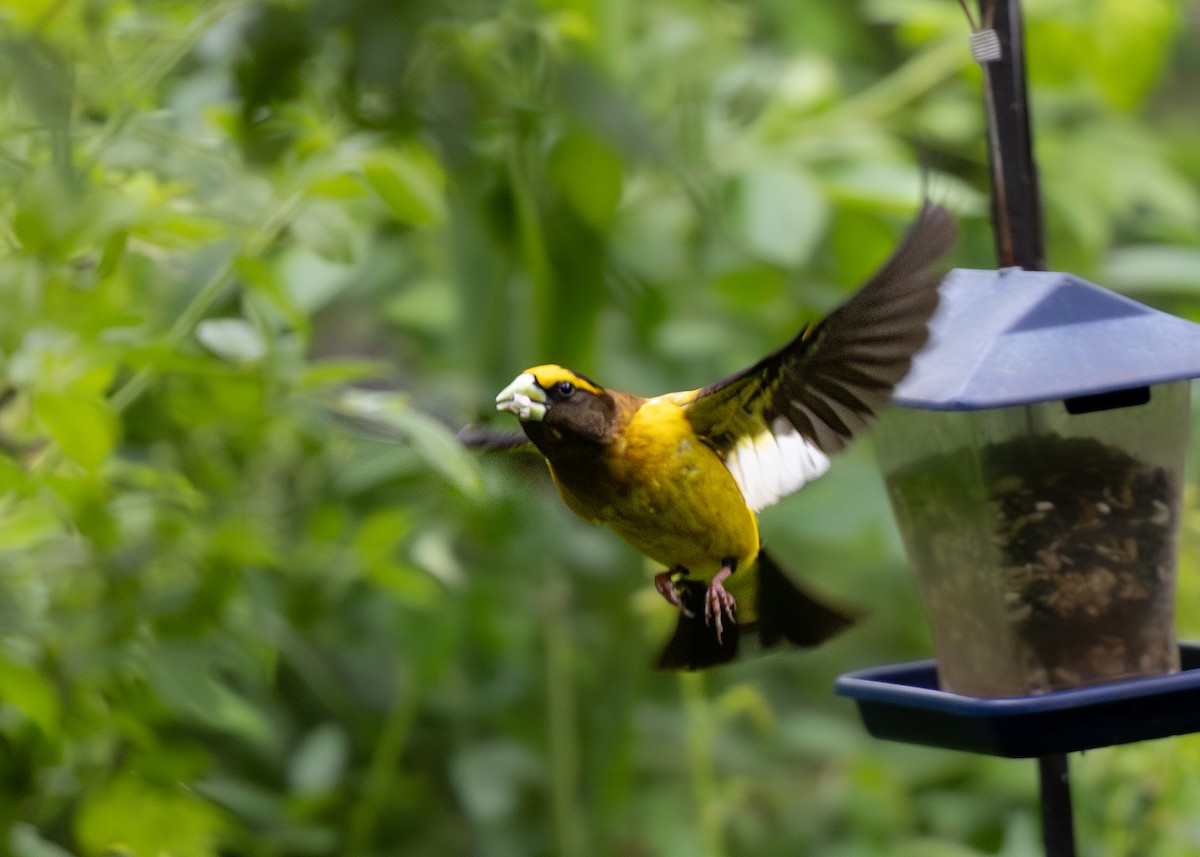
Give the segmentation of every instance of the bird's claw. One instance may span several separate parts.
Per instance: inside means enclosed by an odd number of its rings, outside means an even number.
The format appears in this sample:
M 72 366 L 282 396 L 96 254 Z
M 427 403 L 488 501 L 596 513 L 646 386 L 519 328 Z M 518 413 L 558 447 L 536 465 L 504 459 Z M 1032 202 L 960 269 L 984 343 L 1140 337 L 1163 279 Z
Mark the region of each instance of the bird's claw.
M 721 644 L 724 630 L 723 616 L 727 618 L 730 623 L 736 623 L 736 603 L 734 598 L 723 586 L 723 580 L 733 572 L 726 566 L 711 581 L 705 595 L 705 624 L 714 627 L 717 635 L 718 644 Z
M 682 602 L 674 580 L 675 570 L 668 570 L 656 574 L 654 579 L 655 587 L 661 596 L 679 610 L 681 614 L 688 618 L 694 618 L 694 613 Z

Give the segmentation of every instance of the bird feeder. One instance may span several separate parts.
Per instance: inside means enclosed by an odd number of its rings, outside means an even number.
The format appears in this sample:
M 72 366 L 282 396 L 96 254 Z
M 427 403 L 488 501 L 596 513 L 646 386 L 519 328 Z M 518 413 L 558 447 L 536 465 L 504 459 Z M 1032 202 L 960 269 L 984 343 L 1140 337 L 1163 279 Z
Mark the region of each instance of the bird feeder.
M 878 427 L 875 443 L 894 511 L 931 627 L 942 689 L 973 697 L 1021 696 L 1179 670 L 1179 652 L 1174 633 L 1174 587 L 1184 458 L 1189 432 L 1189 379 L 1200 375 L 1200 325 L 1166 314 L 1068 274 L 1014 269 L 952 271 L 945 281 L 928 343 L 895 393 L 895 405 Z

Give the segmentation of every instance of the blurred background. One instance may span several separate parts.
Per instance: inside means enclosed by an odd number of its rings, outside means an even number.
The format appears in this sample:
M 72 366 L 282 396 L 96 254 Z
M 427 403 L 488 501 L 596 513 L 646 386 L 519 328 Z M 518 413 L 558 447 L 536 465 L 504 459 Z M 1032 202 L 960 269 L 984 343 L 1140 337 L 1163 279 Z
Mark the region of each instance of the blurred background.
M 928 632 L 867 441 L 839 459 L 829 476 L 764 514 L 764 537 L 792 573 L 868 614 L 860 625 L 817 652 L 782 654 L 695 676 L 651 670 L 672 620 L 633 550 L 566 512 L 533 456 L 465 454 L 451 431 L 492 415 L 494 393 L 524 367 L 551 359 L 643 395 L 701 385 L 752 362 L 839 301 L 889 252 L 927 190 L 963 220 L 956 265 L 992 268 L 980 73 L 969 57 L 967 21 L 955 0 L 404 0 L 0 0 L 0 851 L 20 857 L 422 855 L 953 857 L 1040 854 L 1034 765 L 873 741 L 831 683 L 844 670 L 931 655 Z M 1195 9 L 1173 0 L 1030 0 L 1025 4 L 1035 143 L 1042 173 L 1050 264 L 1200 320 L 1200 40 Z M 1172 856 L 1200 852 L 1200 738 L 1186 737 L 1077 755 L 1073 768 L 1082 854 Z M 1188 485 L 1180 595 L 1180 636 L 1200 636 L 1196 492 Z

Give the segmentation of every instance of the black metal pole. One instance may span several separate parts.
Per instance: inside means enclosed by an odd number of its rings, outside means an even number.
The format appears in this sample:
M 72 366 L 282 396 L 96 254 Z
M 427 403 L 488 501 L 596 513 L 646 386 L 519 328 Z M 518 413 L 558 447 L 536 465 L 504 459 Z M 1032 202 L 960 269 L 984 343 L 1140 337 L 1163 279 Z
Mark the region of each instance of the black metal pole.
M 981 29 L 995 31 L 1000 56 L 979 56 L 984 78 L 985 105 L 987 114 L 989 163 L 991 168 L 993 228 L 998 262 L 1003 267 L 1018 266 L 1032 271 L 1046 268 L 1037 170 L 1033 150 L 1026 79 L 1023 25 L 1019 0 L 979 0 Z M 1067 754 L 1055 754 L 1038 758 L 1043 844 L 1047 857 L 1075 857 L 1076 852 Z
M 1038 763 L 1041 806 L 1041 815 L 1044 849 L 1047 857 L 1075 857 L 1076 852 L 1067 755 L 1063 753 L 1040 757 Z
M 1046 266 L 1043 242 L 1040 197 L 1029 116 L 1022 20 L 1019 0 L 979 0 L 982 28 L 995 30 L 1000 46 L 1000 58 L 981 63 L 988 123 L 989 162 L 991 167 L 993 223 L 998 260 L 1001 267 L 1019 266 L 1031 270 L 1044 270 Z

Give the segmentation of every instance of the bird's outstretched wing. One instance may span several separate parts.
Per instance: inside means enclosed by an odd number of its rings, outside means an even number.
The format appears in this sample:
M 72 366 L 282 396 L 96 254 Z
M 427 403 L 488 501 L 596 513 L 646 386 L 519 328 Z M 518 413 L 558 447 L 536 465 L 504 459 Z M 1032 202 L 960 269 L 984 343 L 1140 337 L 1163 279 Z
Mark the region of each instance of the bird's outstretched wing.
M 680 398 L 694 431 L 720 455 L 738 483 L 748 504 L 756 511 L 793 492 L 828 469 L 828 455 L 841 451 L 890 401 L 894 386 L 908 373 L 912 358 L 928 339 L 927 321 L 937 306 L 940 274 L 935 265 L 953 247 L 956 224 L 947 210 L 927 202 L 895 252 L 864 286 L 817 324 L 806 328 L 789 343 L 749 368 Z

